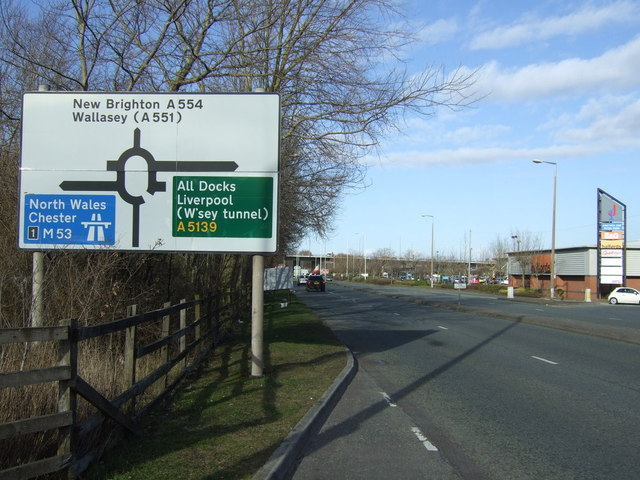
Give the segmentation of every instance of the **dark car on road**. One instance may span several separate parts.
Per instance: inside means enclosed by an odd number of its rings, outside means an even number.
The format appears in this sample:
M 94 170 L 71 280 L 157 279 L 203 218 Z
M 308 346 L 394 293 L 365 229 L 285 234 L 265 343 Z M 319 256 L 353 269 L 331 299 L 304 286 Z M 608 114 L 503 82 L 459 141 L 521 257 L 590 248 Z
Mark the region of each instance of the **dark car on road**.
M 306 286 L 306 291 L 319 291 L 324 292 L 326 287 L 326 283 L 324 277 L 321 275 L 310 275 L 307 279 Z

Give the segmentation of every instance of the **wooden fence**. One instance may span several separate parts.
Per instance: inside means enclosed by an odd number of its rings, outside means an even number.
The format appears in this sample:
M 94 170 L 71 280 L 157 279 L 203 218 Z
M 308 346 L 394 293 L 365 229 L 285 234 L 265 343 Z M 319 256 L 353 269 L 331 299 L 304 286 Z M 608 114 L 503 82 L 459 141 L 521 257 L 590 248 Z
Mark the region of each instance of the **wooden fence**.
M 205 359 L 220 339 L 226 322 L 235 318 L 246 309 L 246 294 L 229 292 L 204 299 L 184 300 L 175 305 L 165 304 L 164 308 L 139 314 L 131 307 L 126 318 L 100 325 L 80 327 L 76 320 L 67 321 L 64 326 L 9 329 L 0 329 L 0 346 L 28 342 L 57 342 L 57 364 L 35 370 L 0 373 L 0 389 L 54 382 L 58 384 L 56 413 L 0 424 L 0 441 L 11 440 L 23 435 L 57 430 L 57 454 L 0 470 L 0 479 L 28 479 L 59 471 L 68 478 L 76 478 L 127 432 L 138 436 L 142 433 L 138 423 L 139 417 L 165 397 L 182 379 Z M 91 339 L 113 346 L 114 342 L 123 345 L 121 362 L 125 390 L 115 398 L 107 399 L 78 374 L 78 345 Z M 78 423 L 78 394 L 97 409 L 96 413 Z M 98 443 L 92 440 L 108 418 L 115 426 L 108 436 L 99 436 Z M 144 372 L 138 371 L 144 359 Z

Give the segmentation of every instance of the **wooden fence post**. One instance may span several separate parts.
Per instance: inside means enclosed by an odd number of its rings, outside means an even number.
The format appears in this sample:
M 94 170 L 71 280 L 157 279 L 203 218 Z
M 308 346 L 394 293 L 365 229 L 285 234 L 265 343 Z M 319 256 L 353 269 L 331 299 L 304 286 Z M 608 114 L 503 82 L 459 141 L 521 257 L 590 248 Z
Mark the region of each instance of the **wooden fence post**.
M 179 325 L 180 330 L 184 330 L 187 325 L 187 309 L 183 307 L 180 311 L 180 327 Z M 179 353 L 182 354 L 186 349 L 186 342 L 187 340 L 186 335 L 181 335 L 179 342 Z M 186 369 L 187 361 L 186 357 L 181 360 L 181 372 Z M 182 304 L 186 303 L 186 299 L 180 299 Z
M 67 331 L 67 338 L 58 342 L 58 366 L 69 366 L 69 379 L 58 382 L 58 413 L 71 412 L 72 420 L 72 424 L 59 429 L 58 455 L 70 456 L 69 465 L 67 469 L 67 476 L 70 480 L 76 478 L 73 465 L 75 444 L 74 426 L 76 422 L 77 398 L 72 386 L 77 376 L 77 335 L 78 321 L 72 318 L 69 322 L 69 327 Z
M 162 338 L 168 337 L 170 333 L 170 323 L 171 319 L 170 315 L 165 315 L 162 320 Z M 160 350 L 160 362 L 162 366 L 168 362 L 168 355 L 169 349 L 168 345 L 163 345 Z M 167 388 L 169 376 L 168 373 L 163 377 L 163 383 L 164 385 L 163 390 Z M 164 308 L 169 308 L 172 302 L 164 302 Z
M 198 322 L 201 320 L 201 310 L 200 295 L 196 293 L 195 298 L 196 302 L 194 309 L 194 322 Z M 199 341 L 201 337 L 201 324 L 197 323 L 194 332 L 195 338 L 195 342 Z M 202 352 L 203 346 L 199 344 L 198 345 L 196 352 Z
M 134 326 L 126 328 L 125 335 L 125 355 L 124 372 L 125 390 L 127 390 L 133 386 L 136 380 L 136 349 L 135 351 L 136 342 L 137 328 L 134 324 Z M 137 311 L 137 305 L 132 305 L 127 307 L 127 315 L 128 317 L 136 315 Z M 135 398 L 132 398 L 129 404 L 129 411 L 135 411 Z

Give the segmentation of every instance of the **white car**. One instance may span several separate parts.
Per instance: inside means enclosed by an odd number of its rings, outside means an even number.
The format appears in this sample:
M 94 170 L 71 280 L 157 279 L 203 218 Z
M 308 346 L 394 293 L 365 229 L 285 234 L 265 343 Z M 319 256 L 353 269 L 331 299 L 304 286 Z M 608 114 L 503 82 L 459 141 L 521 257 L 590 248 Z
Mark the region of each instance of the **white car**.
M 608 302 L 611 304 L 625 303 L 628 304 L 640 304 L 640 291 L 633 288 L 627 287 L 618 287 L 609 294 L 608 298 Z
M 308 277 L 308 275 L 304 274 L 306 275 L 300 275 L 298 279 L 298 285 L 306 285 Z

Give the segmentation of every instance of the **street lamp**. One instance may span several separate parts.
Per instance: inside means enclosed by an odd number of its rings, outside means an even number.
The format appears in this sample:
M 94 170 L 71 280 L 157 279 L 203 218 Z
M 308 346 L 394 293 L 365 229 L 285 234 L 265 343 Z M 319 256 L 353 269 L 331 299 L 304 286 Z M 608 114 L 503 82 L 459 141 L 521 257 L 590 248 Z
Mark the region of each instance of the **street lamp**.
M 521 253 L 519 252 L 521 251 L 520 246 L 521 241 L 518 235 L 512 235 L 511 237 L 515 242 L 517 244 L 516 255 L 516 260 L 517 260 L 521 270 L 522 287 L 524 288 L 525 286 L 525 270 L 523 266 L 523 257 Z M 514 247 L 515 249 L 515 244 Z
M 362 235 L 363 237 L 363 244 L 362 249 L 364 261 L 364 278 L 366 282 L 367 276 L 367 268 L 366 247 L 366 235 L 367 234 L 359 232 L 354 233 L 357 235 Z
M 517 249 L 516 251 L 520 252 L 520 240 L 518 235 L 512 235 L 511 237 L 517 244 Z M 514 246 L 515 248 L 515 245 Z
M 431 265 L 430 280 L 431 288 L 434 288 L 433 276 L 434 274 L 434 233 L 435 217 L 432 215 L 426 214 L 422 214 L 421 217 L 429 217 L 432 219 L 431 238 Z
M 552 221 L 552 239 L 551 254 L 550 277 L 550 298 L 553 299 L 555 295 L 555 242 L 556 218 L 556 201 L 557 179 L 557 163 L 538 159 L 534 159 L 533 162 L 540 164 L 542 163 L 552 165 L 554 166 L 553 200 Z
M 349 240 L 347 237 L 347 245 L 346 264 L 346 275 L 348 281 L 349 279 Z

